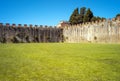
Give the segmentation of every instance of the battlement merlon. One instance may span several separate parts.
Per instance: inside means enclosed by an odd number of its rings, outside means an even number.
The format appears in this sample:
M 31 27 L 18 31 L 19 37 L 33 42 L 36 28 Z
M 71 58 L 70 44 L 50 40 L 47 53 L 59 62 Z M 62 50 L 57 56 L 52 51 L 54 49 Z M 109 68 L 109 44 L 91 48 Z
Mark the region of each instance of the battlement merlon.
M 117 18 L 115 18 L 107 20 L 106 19 L 95 21 L 83 23 L 79 24 L 66 26 L 67 28 L 72 27 L 84 27 L 93 25 L 97 25 L 96 26 L 100 24 L 108 22 L 106 23 L 114 23 L 112 22 L 116 23 L 120 23 L 120 17 Z M 29 24 L 31 25 L 23 24 L 24 25 L 20 24 L 11 24 L 11 25 L 8 23 L 5 24 L 1 23 L 0 22 L 0 26 L 13 27 L 26 27 L 24 28 L 28 27 L 32 28 L 36 27 L 37 29 L 37 27 L 44 28 L 55 28 L 55 26 L 50 26 L 44 25 L 46 26 L 40 25 L 35 25 Z M 63 30 L 65 28 L 64 26 Z
M 12 27 L 16 27 L 16 24 L 12 24 Z
M 18 27 L 22 27 L 22 24 L 18 24 Z
M 24 27 L 27 27 L 27 24 L 24 24 Z
M 6 23 L 6 27 L 9 27 L 11 25 L 8 23 Z
M 0 23 L 0 26 L 3 26 L 3 23 Z
M 0 26 L 11 27 L 19 27 L 17 28 L 21 27 L 26 28 L 26 27 L 35 28 L 54 28 L 56 26 L 50 26 L 44 25 L 46 26 L 42 25 L 36 25 L 28 24 L 30 25 L 26 24 L 13 24 L 7 23 L 3 24 L 5 23 L 0 23 Z

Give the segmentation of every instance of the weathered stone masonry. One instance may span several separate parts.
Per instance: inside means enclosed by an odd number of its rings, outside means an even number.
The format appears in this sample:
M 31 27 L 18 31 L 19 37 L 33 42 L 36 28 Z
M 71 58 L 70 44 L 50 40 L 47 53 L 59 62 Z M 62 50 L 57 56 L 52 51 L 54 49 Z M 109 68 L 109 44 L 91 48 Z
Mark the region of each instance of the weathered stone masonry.
M 20 24 L 16 26 L 15 24 L 11 25 L 8 24 L 4 25 L 1 22 L 0 27 L 0 42 L 3 43 L 19 43 L 36 42 L 62 42 L 73 43 L 88 42 L 109 43 L 120 43 L 120 20 L 106 20 L 102 21 L 90 22 L 77 25 L 69 26 L 60 28 L 52 27 L 46 27 L 48 26 L 43 27 L 42 24 L 39 28 L 36 24 L 34 27 L 32 25 L 28 26 L 26 24 L 23 26 Z
M 106 43 L 120 43 L 120 20 L 115 20 L 115 19 L 113 20 L 107 20 L 92 22 L 85 23 L 77 25 L 66 27 L 64 29 L 63 34 L 65 39 L 64 42 L 74 43 L 85 42 L 91 42 Z
M 4 43 L 4 42 L 8 43 L 12 42 L 15 43 L 19 43 L 34 42 L 61 42 L 63 41 L 62 37 L 63 39 L 63 29 L 54 27 L 46 27 L 48 26 L 43 27 L 42 24 L 39 28 L 36 24 L 34 27 L 31 25 L 28 27 L 26 24 L 23 26 L 20 24 L 19 23 L 17 27 L 15 24 L 11 25 L 8 24 L 4 25 L 1 23 L 0 26 L 0 42 Z

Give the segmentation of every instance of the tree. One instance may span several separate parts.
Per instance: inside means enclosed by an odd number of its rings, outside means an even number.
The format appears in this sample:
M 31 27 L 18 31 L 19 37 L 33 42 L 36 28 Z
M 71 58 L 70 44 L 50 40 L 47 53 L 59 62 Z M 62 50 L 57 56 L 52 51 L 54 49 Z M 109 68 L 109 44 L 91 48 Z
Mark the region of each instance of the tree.
M 75 25 L 73 24 L 78 24 L 79 23 L 78 19 L 79 21 L 79 15 L 78 8 L 77 8 L 73 11 L 72 15 L 71 15 L 69 20 L 70 24 Z
M 102 17 L 101 20 L 106 20 L 106 18 Z
M 80 7 L 80 12 L 79 23 L 83 23 L 84 16 L 86 12 L 86 7 L 82 7 L 81 9 Z
M 102 18 L 98 16 L 97 17 L 95 16 L 93 17 L 92 17 L 91 21 L 96 21 L 101 20 L 105 20 L 107 18 L 102 17 Z
M 89 7 L 84 17 L 83 22 L 90 22 L 93 16 L 93 14 L 91 10 L 90 9 Z
M 97 15 L 96 20 L 100 20 L 102 19 L 98 16 Z
M 101 20 L 107 19 L 102 17 L 97 16 L 97 17 L 93 15 L 93 13 L 90 9 L 89 7 L 86 12 L 86 7 L 82 7 L 81 9 L 80 7 L 80 14 L 78 8 L 75 9 L 70 17 L 69 21 L 71 25 L 79 24 L 84 22 L 88 22 Z M 119 16 L 120 16 L 120 14 L 116 15 Z
M 98 19 L 95 17 L 96 16 L 92 17 L 91 21 L 96 21 Z
M 118 14 L 117 13 L 116 18 L 119 16 L 120 16 L 120 14 Z
M 116 19 L 118 19 L 120 18 L 120 13 L 119 15 L 118 13 L 116 16 Z M 118 18 L 118 17 L 119 17 L 119 18 Z

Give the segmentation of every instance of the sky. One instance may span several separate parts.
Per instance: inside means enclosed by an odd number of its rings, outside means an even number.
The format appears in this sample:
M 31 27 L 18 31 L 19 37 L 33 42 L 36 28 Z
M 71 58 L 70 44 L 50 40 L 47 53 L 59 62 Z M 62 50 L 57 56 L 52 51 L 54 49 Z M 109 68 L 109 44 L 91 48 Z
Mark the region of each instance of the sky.
M 120 13 L 120 0 L 0 0 L 0 23 L 7 23 L 14 24 L 12 23 L 19 24 L 25 24 L 42 25 L 54 26 L 56 25 L 61 21 L 68 21 L 71 15 L 75 8 L 79 8 L 80 9 L 82 7 L 90 8 L 94 15 L 97 16 L 108 18 L 112 18 L 116 16 L 116 14 Z

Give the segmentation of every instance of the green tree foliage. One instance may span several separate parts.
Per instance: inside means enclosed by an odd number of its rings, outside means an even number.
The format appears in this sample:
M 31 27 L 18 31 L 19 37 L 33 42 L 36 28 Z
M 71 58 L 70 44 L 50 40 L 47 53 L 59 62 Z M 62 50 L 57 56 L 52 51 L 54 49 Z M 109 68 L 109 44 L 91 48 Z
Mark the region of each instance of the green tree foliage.
M 97 17 L 95 16 L 93 17 L 92 17 L 91 21 L 95 21 L 102 20 L 107 19 L 103 17 L 102 18 L 98 16 Z
M 80 18 L 79 23 L 83 23 L 84 16 L 86 12 L 86 7 L 82 7 L 80 10 Z
M 118 14 L 117 13 L 116 18 L 119 16 L 120 16 L 120 14 Z
M 115 18 L 115 19 L 119 19 L 117 18 L 120 17 L 120 14 L 117 14 Z
M 106 18 L 102 17 L 101 20 L 106 20 Z
M 96 21 L 97 19 L 97 17 L 93 16 L 95 17 L 92 17 L 91 21 Z
M 87 8 L 83 7 L 80 9 L 80 15 L 79 13 L 79 9 L 77 8 L 73 11 L 72 15 L 71 15 L 69 20 L 70 24 L 74 25 L 75 24 L 83 23 L 84 13 L 85 15 L 86 9 Z
M 93 13 L 90 9 L 89 7 L 88 10 L 87 10 L 85 15 L 84 16 L 83 22 L 90 22 L 93 16 Z
M 102 20 L 106 18 L 102 18 L 98 16 L 97 17 L 93 15 L 93 13 L 90 9 L 89 7 L 86 12 L 86 7 L 82 7 L 81 9 L 80 7 L 80 12 L 79 14 L 79 9 L 77 8 L 75 9 L 70 17 L 69 21 L 71 25 L 79 24 L 84 22 L 88 22 Z M 120 14 L 116 15 L 119 16 Z
M 69 19 L 70 24 L 75 25 L 73 24 L 78 24 L 80 22 L 78 21 L 80 17 L 79 15 L 79 11 L 77 7 L 73 12 L 71 16 L 70 17 L 70 21 Z

